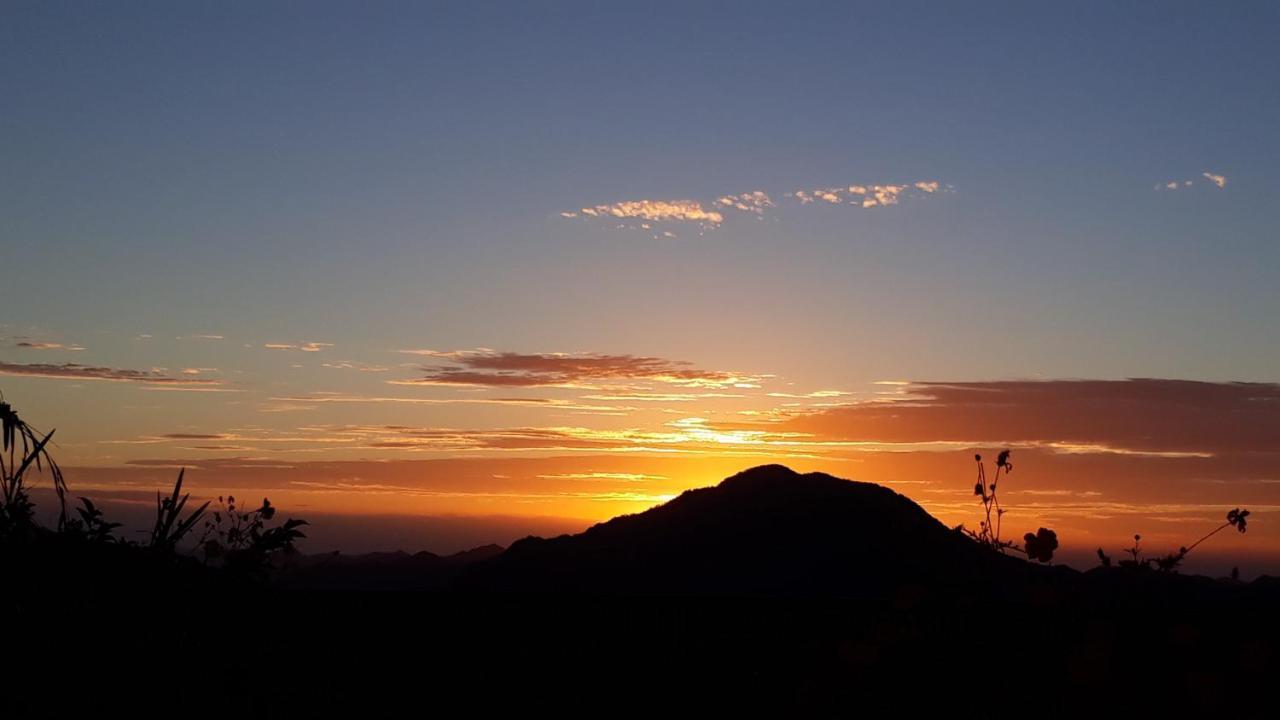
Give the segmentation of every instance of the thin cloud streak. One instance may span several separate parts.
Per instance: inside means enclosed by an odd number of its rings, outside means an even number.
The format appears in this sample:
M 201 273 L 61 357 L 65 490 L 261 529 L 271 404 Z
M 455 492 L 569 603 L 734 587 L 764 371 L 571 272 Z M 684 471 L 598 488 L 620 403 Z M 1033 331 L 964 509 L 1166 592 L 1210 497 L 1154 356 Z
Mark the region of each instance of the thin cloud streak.
M 15 348 L 30 350 L 59 350 L 76 352 L 83 351 L 87 348 L 76 344 L 66 344 L 54 342 L 26 341 L 21 341 L 14 344 Z
M 138 370 L 82 365 L 74 363 L 63 363 L 59 364 L 37 363 L 28 364 L 0 362 L 0 375 L 22 376 L 64 380 L 88 380 L 139 383 L 157 385 L 174 385 L 215 386 L 221 384 L 218 380 L 185 377 L 175 377 L 151 370 Z
M 263 347 L 269 350 L 292 351 L 309 352 L 307 353 L 319 352 L 330 347 L 334 347 L 332 343 L 315 342 L 295 343 L 265 343 Z
M 696 369 L 691 363 L 653 357 L 622 355 L 556 353 L 530 354 L 481 350 L 467 351 L 403 350 L 404 353 L 448 360 L 455 364 L 439 367 L 426 367 L 423 376 L 415 380 L 390 381 L 394 384 L 419 385 L 447 385 L 489 387 L 550 387 L 600 389 L 601 383 L 654 382 L 685 388 L 756 388 L 764 376 L 725 371 Z

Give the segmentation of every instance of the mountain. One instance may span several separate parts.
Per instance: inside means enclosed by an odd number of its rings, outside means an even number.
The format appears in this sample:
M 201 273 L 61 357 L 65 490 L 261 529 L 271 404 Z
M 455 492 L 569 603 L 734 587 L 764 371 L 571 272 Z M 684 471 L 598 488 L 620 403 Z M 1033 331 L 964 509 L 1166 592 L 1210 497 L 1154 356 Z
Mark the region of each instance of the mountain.
M 955 530 L 945 527 L 910 499 L 879 485 L 845 480 L 821 473 L 799 474 L 781 465 L 766 465 L 744 471 L 713 487 L 688 491 L 668 503 L 639 514 L 616 518 L 577 534 L 548 539 L 526 538 L 515 543 L 503 554 L 468 568 L 459 576 L 459 587 L 469 590 L 650 595 L 766 595 L 866 597 L 880 596 L 907 586 L 960 586 L 990 590 L 1003 586 L 1000 582 L 1052 576 L 1058 571 L 985 550 Z
M 502 553 L 504 549 L 498 545 L 487 545 L 446 556 L 442 556 L 425 551 L 412 554 L 401 551 L 345 555 L 333 553 L 304 556 L 295 560 L 276 582 L 281 587 L 312 590 L 327 589 L 391 590 L 403 591 L 440 590 L 448 587 L 463 568 L 472 563 L 490 559 Z

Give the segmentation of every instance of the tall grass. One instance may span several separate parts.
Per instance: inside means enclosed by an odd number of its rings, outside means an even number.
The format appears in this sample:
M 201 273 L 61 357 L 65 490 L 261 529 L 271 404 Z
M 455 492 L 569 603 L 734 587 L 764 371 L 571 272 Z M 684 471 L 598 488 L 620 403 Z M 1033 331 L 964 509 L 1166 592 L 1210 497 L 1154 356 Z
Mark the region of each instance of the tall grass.
M 277 526 L 268 525 L 277 511 L 265 497 L 262 506 L 249 512 L 237 510 L 232 497 L 220 512 L 210 513 L 211 499 L 188 511 L 192 494 L 184 492 L 185 468 L 180 470 L 170 492 L 156 492 L 155 518 L 145 542 L 138 544 L 114 535 L 121 524 L 107 521 L 102 510 L 83 496 L 73 518 L 68 516 L 66 500 L 68 489 L 63 473 L 48 450 L 55 431 L 41 433 L 22 419 L 11 405 L 0 399 L 0 431 L 3 437 L 0 455 L 0 542 L 34 538 L 51 533 L 37 524 L 30 494 L 32 470 L 49 475 L 60 504 L 55 534 L 101 543 L 116 543 L 195 561 L 194 551 L 202 551 L 205 565 L 261 571 L 267 568 L 276 553 L 293 553 L 296 541 L 305 537 L 299 528 L 308 524 L 305 520 L 289 519 Z M 197 527 L 204 527 L 204 535 L 196 542 L 187 542 Z
M 33 506 L 29 493 L 28 472 L 34 467 L 37 473 L 43 473 L 47 469 L 59 502 L 59 529 L 65 527 L 67 521 L 66 502 L 67 487 L 61 470 L 47 450 L 55 431 L 42 434 L 21 418 L 11 405 L 0 398 L 0 498 L 4 504 L 0 508 L 0 533 L 22 532 L 30 528 L 33 522 Z

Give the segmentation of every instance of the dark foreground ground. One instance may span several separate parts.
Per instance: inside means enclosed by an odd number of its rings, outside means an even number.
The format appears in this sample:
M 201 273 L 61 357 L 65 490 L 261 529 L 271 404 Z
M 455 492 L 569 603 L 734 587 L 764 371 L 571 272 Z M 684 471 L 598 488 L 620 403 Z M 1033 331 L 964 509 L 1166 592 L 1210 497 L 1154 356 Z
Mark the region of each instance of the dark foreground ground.
M 190 556 L 42 531 L 0 546 L 1 717 L 378 717 L 488 715 L 503 710 L 533 716 L 768 712 L 777 716 L 908 716 L 925 711 L 968 717 L 1183 716 L 1276 717 L 1272 686 L 1280 674 L 1280 583 L 1268 578 L 1246 584 L 1119 567 L 1082 573 L 998 553 L 939 523 L 911 500 L 878 486 L 762 465 L 637 515 L 616 518 L 575 536 L 522 540 L 505 550 L 492 546 L 445 558 L 427 553 L 294 557 L 267 580 L 206 566 Z
M 217 572 L 101 546 L 88 552 L 3 558 L 2 717 L 383 717 L 455 716 L 501 710 L 560 715 L 705 711 L 884 717 L 926 709 L 967 716 L 1038 717 L 1128 711 L 1139 715 L 1273 717 L 1272 687 L 1280 670 L 1280 587 L 1267 578 L 1250 584 L 1112 570 L 1081 574 L 1061 568 L 1008 587 L 953 588 L 904 583 L 880 599 L 610 596 L 446 591 L 374 591 L 289 589 L 250 583 Z

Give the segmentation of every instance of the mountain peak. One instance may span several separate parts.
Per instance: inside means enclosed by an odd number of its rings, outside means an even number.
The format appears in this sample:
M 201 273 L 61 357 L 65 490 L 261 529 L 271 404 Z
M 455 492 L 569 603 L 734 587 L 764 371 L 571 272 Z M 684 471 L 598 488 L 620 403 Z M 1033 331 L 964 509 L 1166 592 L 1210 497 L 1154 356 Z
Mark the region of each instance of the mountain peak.
M 841 479 L 821 473 L 800 474 L 782 465 L 763 465 L 736 474 L 716 486 L 686 491 L 670 502 L 638 514 L 616 518 L 578 535 L 521 540 L 492 561 L 475 566 L 463 578 L 464 586 L 527 591 L 662 594 L 880 594 L 905 583 L 966 582 L 995 573 L 1028 572 L 1030 564 L 986 550 L 937 521 L 915 502 L 883 486 Z

